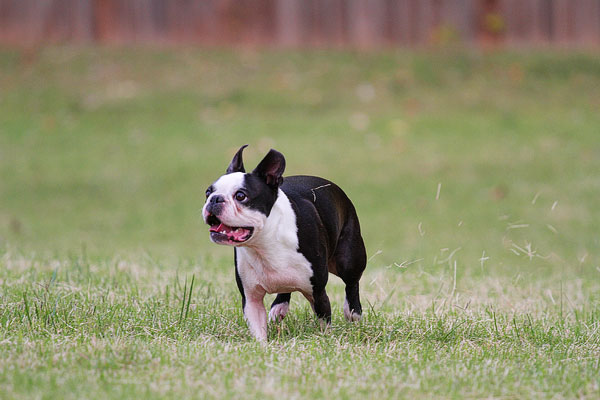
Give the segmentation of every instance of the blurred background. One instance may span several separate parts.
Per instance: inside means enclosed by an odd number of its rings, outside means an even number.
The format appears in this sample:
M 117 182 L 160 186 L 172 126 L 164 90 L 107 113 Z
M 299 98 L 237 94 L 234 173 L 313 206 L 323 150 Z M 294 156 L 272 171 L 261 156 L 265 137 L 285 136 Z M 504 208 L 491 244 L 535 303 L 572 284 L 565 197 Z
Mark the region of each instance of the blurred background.
M 600 0 L 262 0 L 258 1 L 114 0 L 0 0 L 0 247 L 17 251 L 60 255 L 83 252 L 103 257 L 144 253 L 159 257 L 230 257 L 231 250 L 210 244 L 200 214 L 206 187 L 223 172 L 237 148 L 247 143 L 246 166 L 254 166 L 271 147 L 287 155 L 288 174 L 316 174 L 336 181 L 356 203 L 372 264 L 381 266 L 426 268 L 457 259 L 474 274 L 556 271 L 596 278 L 600 272 L 599 199 L 600 185 Z
M 324 47 L 347 46 L 364 48 L 403 45 L 461 43 L 494 44 L 505 43 L 517 45 L 532 44 L 597 45 L 600 41 L 600 3 L 596 0 L 241 0 L 43 0 L 0 0 L 0 39 L 6 43 L 73 42 L 86 43 L 188 43 L 211 45 L 260 45 L 298 47 Z

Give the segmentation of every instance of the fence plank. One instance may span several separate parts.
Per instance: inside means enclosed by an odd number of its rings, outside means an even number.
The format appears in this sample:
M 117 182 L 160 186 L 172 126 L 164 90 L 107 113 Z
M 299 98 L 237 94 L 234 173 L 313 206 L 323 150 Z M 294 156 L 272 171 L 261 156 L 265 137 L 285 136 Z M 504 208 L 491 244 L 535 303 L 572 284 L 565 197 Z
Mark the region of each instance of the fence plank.
M 574 38 L 577 43 L 588 44 L 597 43 L 600 39 L 600 0 L 580 0 L 580 7 L 575 8 L 573 17 L 574 19 Z

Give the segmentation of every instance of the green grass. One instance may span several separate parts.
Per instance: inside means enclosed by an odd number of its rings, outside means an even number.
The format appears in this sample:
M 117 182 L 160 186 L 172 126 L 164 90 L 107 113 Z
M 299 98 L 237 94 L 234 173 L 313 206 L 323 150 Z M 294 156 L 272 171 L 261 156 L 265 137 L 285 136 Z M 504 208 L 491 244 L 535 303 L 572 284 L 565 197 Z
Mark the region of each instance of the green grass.
M 33 51 L 0 50 L 0 398 L 453 398 L 597 398 L 600 394 L 600 112 L 600 56 L 586 53 L 484 53 L 469 51 L 353 53 L 349 52 L 230 51 L 211 49 L 120 49 L 59 47 Z M 242 317 L 232 267 L 231 249 L 211 245 L 200 217 L 204 188 L 223 172 L 238 146 L 247 143 L 246 166 L 254 165 L 271 146 L 287 155 L 288 174 L 316 174 L 332 179 L 345 189 L 357 207 L 370 259 L 361 287 L 365 315 L 360 324 L 348 325 L 342 317 L 343 284 L 332 276 L 329 288 L 334 313 L 332 326 L 323 332 L 300 294 L 293 295 L 291 312 L 281 324 L 269 326 L 269 344 L 264 348 L 250 337 Z

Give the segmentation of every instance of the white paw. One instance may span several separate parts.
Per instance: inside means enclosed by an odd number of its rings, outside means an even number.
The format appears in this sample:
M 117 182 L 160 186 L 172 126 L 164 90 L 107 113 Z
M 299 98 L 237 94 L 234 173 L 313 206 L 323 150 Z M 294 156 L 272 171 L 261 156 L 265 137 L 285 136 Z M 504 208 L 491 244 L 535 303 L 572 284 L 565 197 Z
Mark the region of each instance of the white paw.
M 285 303 L 280 303 L 272 307 L 269 312 L 269 321 L 274 322 L 278 322 L 282 320 L 286 315 L 289 309 L 289 302 L 283 302 Z
M 343 308 L 344 314 L 345 317 L 347 321 L 352 322 L 356 322 L 361 320 L 362 316 L 362 315 L 350 310 L 349 307 L 347 300 L 345 300 Z

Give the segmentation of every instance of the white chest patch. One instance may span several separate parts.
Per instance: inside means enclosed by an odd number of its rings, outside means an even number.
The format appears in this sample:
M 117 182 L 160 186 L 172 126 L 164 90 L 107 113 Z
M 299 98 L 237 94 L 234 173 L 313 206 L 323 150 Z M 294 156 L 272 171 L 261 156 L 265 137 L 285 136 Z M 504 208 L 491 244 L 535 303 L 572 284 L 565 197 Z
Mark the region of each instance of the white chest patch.
M 269 216 L 260 232 L 256 233 L 246 246 L 237 247 L 237 267 L 246 295 L 250 296 L 268 293 L 284 293 L 299 291 L 309 298 L 312 298 L 312 286 L 310 280 L 313 274 L 310 262 L 298 251 L 298 240 L 295 214 L 287 197 L 280 189 L 278 197 Z

